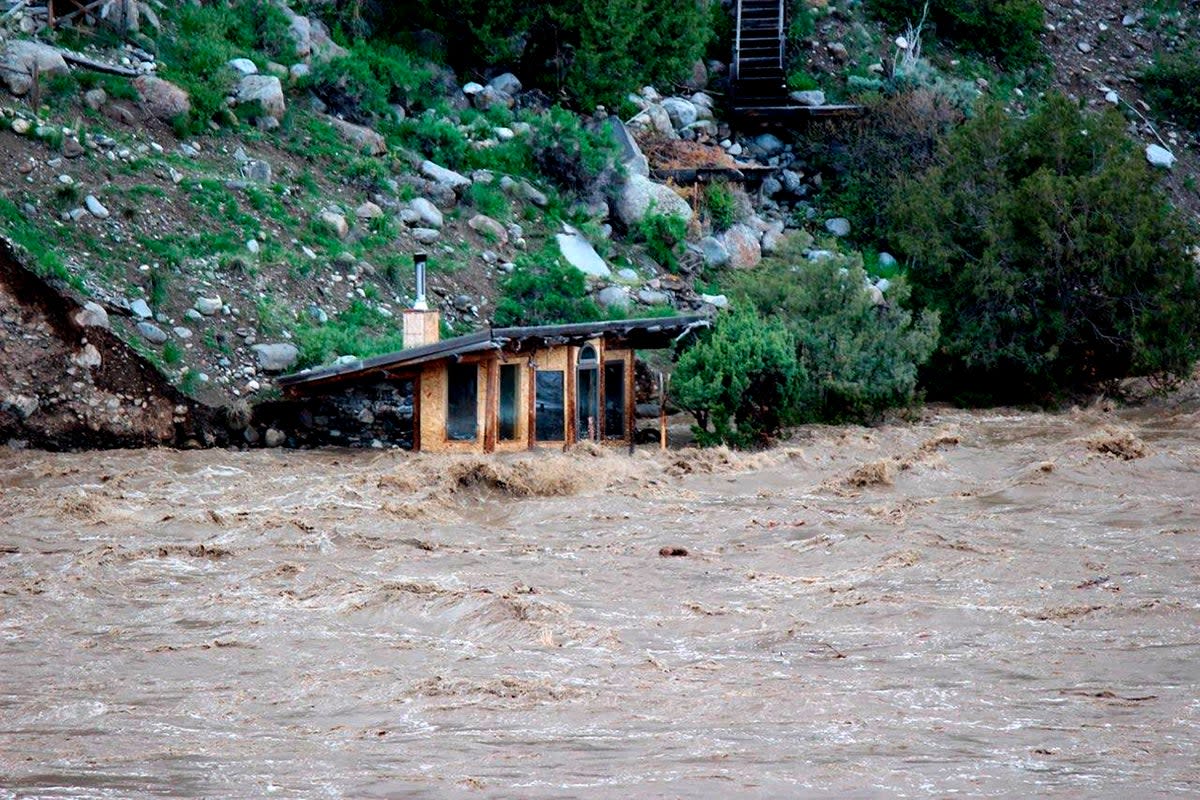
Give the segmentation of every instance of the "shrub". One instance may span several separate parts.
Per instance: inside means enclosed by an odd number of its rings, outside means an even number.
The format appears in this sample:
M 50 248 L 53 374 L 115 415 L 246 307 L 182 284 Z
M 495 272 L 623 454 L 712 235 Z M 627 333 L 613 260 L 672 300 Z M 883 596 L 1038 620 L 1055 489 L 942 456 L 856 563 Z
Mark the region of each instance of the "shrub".
M 398 103 L 407 107 L 416 101 L 431 96 L 434 72 L 426 63 L 396 45 L 377 41 L 358 41 L 353 44 L 348 55 L 317 63 L 304 84 L 327 105 L 331 113 L 338 114 L 353 122 L 364 124 L 390 115 L 390 104 Z
M 300 352 L 297 369 L 324 364 L 342 355 L 352 355 L 362 358 L 403 349 L 402 333 L 395 328 L 395 322 L 361 301 L 356 300 L 348 309 L 336 315 L 323 325 L 310 322 L 304 322 L 296 326 L 294 341 Z
M 532 160 L 539 173 L 553 182 L 559 188 L 576 194 L 601 189 L 604 175 L 617 176 L 617 143 L 607 122 L 595 130 L 585 127 L 578 116 L 556 105 L 546 113 L 531 119 L 532 133 L 531 142 Z
M 1043 57 L 1039 38 L 1044 24 L 1044 11 L 1040 0 L 929 0 L 929 19 L 938 37 L 995 62 L 1004 69 L 1010 70 L 1032 65 Z M 906 0 L 869 0 L 869 7 L 878 17 L 895 26 L 918 22 L 923 5 Z
M 1173 116 L 1180 122 L 1194 130 L 1200 130 L 1200 92 L 1196 91 L 1200 83 L 1200 47 L 1193 45 L 1189 50 L 1172 53 L 1158 53 L 1152 65 L 1139 76 L 1149 100 L 1160 111 Z
M 767 259 L 751 274 L 738 274 L 731 291 L 738 302 L 746 302 L 785 325 L 796 342 L 798 360 L 809 378 L 804 393 L 805 405 L 795 416 L 805 421 L 838 422 L 871 421 L 888 408 L 911 406 L 916 395 L 918 367 L 928 361 L 937 344 L 937 315 L 928 311 L 915 318 L 904 306 L 909 294 L 902 280 L 893 280 L 883 304 L 877 305 L 867 287 L 861 256 L 839 256 L 811 263 L 801 255 L 799 246 L 788 243 L 780 254 Z
M 942 314 L 942 345 L 935 361 L 939 388 L 962 399 L 1011 400 L 1044 399 L 1132 374 L 1187 375 L 1197 356 L 1200 297 L 1196 266 L 1186 251 L 1186 224 L 1169 206 L 1139 150 L 1124 136 L 1124 122 L 1116 112 L 1088 115 L 1062 96 L 1053 96 L 1026 119 L 1012 119 L 997 105 L 988 106 L 951 136 L 936 165 L 897 194 L 888 215 L 893 238 L 909 261 L 915 300 Z
M 501 326 L 536 325 L 600 320 L 603 316 L 597 305 L 589 298 L 586 280 L 582 272 L 563 262 L 556 241 L 550 240 L 539 252 L 517 258 L 515 270 L 501 284 L 501 297 L 497 303 L 494 316 L 494 324 Z
M 656 262 L 673 272 L 678 270 L 678 257 L 686 238 L 688 221 L 681 216 L 662 214 L 652 209 L 636 226 L 636 238 L 645 243 L 648 255 Z
M 799 407 L 805 381 L 804 370 L 797 361 L 795 341 L 778 319 L 762 317 L 752 309 L 740 309 L 719 315 L 712 331 L 682 354 L 673 376 L 671 390 L 676 402 L 695 416 L 697 423 L 694 429 L 698 443 L 705 445 L 724 443 L 742 447 L 765 443 L 790 421 Z
M 705 194 L 705 203 L 708 211 L 710 223 L 714 231 L 725 231 L 735 222 L 737 206 L 735 198 L 727 183 L 718 182 L 708 185 Z

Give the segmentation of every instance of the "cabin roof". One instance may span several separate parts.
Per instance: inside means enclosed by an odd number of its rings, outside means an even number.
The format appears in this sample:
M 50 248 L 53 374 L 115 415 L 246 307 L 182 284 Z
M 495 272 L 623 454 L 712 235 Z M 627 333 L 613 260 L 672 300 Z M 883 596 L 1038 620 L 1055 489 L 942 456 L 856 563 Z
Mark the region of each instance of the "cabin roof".
M 279 378 L 277 384 L 285 390 L 296 394 L 317 390 L 327 384 L 356 380 L 374 374 L 398 373 L 425 363 L 489 351 L 525 352 L 547 346 L 578 344 L 601 337 L 616 339 L 621 345 L 633 348 L 652 349 L 669 346 L 673 341 L 693 330 L 710 325 L 710 319 L 702 314 L 670 317 L 536 326 L 494 328 L 373 357 L 302 371 Z

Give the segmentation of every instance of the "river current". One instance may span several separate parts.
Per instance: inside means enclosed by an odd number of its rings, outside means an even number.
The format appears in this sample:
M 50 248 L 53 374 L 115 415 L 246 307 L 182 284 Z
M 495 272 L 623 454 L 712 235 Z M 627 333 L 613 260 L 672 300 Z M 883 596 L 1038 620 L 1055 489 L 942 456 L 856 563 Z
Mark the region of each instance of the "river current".
M 770 797 L 1162 797 L 1200 794 L 1200 416 L 1194 403 L 1133 412 L 1094 408 L 1058 413 L 928 411 L 920 422 L 873 428 L 810 428 L 768 453 L 580 451 L 487 459 L 371 451 L 134 451 L 58 454 L 0 449 L 0 798 Z

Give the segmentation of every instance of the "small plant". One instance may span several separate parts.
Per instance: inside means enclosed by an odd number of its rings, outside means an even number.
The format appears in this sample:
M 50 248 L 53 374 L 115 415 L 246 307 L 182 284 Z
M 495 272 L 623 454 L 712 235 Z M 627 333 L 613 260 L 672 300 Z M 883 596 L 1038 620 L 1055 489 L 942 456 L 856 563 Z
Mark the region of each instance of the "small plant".
M 678 258 L 686 239 L 687 229 L 687 221 L 682 216 L 662 214 L 652 209 L 636 226 L 636 237 L 645 244 L 648 255 L 658 263 L 672 272 L 677 272 L 679 264 Z
M 1156 55 L 1153 64 L 1141 75 L 1140 80 L 1151 103 L 1162 112 L 1170 115 L 1193 130 L 1200 131 L 1200 91 L 1196 91 L 1200 83 L 1200 46 L 1192 45 L 1188 50 L 1171 53 L 1163 52 Z
M 167 304 L 170 281 L 169 273 L 161 268 L 152 268 L 148 274 L 148 298 L 150 305 L 154 308 L 161 308 Z
M 163 346 L 162 355 L 163 362 L 168 365 L 174 365 L 180 363 L 183 357 L 183 351 L 179 344 L 172 340 L 168 340 Z
M 472 206 L 481 213 L 485 215 L 501 221 L 507 220 L 510 212 L 508 199 L 500 188 L 496 185 L 477 182 L 471 185 L 467 191 L 467 197 Z
M 735 222 L 737 205 L 735 198 L 727 183 L 718 182 L 709 185 L 705 194 L 705 200 L 709 215 L 710 222 L 714 231 L 725 231 Z

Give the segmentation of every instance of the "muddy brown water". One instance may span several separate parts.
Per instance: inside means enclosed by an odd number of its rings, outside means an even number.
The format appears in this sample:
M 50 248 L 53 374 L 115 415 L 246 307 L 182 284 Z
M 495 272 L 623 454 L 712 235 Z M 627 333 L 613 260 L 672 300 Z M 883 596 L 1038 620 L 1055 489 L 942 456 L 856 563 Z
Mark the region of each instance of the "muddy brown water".
M 1176 796 L 1200 793 L 1200 416 L 1194 406 L 1143 412 L 1074 411 L 1057 414 L 933 411 L 918 425 L 803 430 L 792 446 L 761 454 L 557 454 L 495 460 L 364 452 L 0 452 L 0 797 L 638 797 Z

